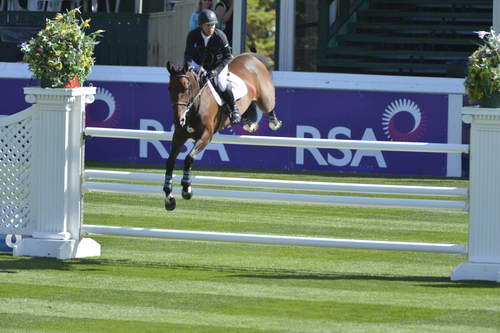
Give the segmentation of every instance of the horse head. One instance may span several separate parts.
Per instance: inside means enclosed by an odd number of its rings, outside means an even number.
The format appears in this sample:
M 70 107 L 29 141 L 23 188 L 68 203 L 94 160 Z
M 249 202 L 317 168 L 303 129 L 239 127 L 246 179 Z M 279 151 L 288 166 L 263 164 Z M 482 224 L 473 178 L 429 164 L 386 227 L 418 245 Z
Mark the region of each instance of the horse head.
M 198 83 L 197 74 L 185 65 L 179 68 L 175 67 L 171 62 L 167 62 L 167 69 L 170 75 L 170 80 L 168 88 L 173 109 L 174 119 L 179 122 L 181 126 L 183 126 L 182 121 L 186 116 L 195 101 L 194 100 L 200 88 Z

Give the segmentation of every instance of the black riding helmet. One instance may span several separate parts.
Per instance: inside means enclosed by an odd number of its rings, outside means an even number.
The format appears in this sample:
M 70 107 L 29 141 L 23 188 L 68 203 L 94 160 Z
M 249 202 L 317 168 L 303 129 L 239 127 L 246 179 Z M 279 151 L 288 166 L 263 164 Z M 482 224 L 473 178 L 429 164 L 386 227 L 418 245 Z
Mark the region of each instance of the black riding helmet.
M 200 26 L 203 24 L 217 24 L 218 22 L 216 14 L 211 10 L 207 9 L 206 9 L 202 11 L 201 11 L 198 17 L 198 25 Z

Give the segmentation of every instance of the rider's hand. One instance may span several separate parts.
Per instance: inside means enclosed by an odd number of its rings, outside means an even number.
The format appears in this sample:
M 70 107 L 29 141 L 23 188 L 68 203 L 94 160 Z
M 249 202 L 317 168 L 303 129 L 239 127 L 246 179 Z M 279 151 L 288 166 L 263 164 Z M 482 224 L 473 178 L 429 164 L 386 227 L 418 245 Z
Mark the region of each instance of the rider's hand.
M 211 71 L 208 71 L 202 67 L 200 67 L 199 72 L 199 76 L 202 81 L 207 81 L 211 79 Z
M 211 70 L 213 71 L 208 72 L 208 78 L 211 79 L 217 76 L 218 74 L 216 70 Z

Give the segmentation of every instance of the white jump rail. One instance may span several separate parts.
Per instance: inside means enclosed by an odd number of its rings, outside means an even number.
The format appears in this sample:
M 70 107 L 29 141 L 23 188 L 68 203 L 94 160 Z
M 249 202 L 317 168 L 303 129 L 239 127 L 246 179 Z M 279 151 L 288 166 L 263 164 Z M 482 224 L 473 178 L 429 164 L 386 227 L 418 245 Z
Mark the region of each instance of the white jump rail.
M 228 233 L 179 230 L 157 229 L 124 227 L 89 225 L 83 225 L 83 231 L 92 234 L 114 235 L 144 237 L 150 237 L 205 241 L 212 241 L 235 242 L 267 244 L 324 247 L 365 249 L 388 250 L 411 251 L 433 252 L 459 254 L 466 254 L 466 249 L 464 245 L 456 244 L 405 242 L 378 241 L 345 239 L 325 238 L 299 237 L 272 235 Z
M 244 199 L 249 200 L 290 202 L 316 204 L 325 204 L 349 206 L 363 206 L 380 207 L 403 208 L 426 209 L 440 209 L 467 210 L 467 203 L 463 201 L 443 200 L 410 199 L 346 196 L 284 193 L 230 190 L 224 190 L 197 188 L 195 194 L 202 197 L 234 199 Z M 100 192 L 134 194 L 162 194 L 162 186 L 128 184 L 97 182 L 84 182 L 81 189 L 85 192 Z M 174 187 L 174 194 L 180 194 L 180 188 Z
M 246 145 L 269 146 L 291 147 L 314 148 L 337 149 L 352 149 L 375 150 L 394 151 L 417 152 L 442 153 L 469 153 L 469 145 L 463 144 L 453 144 L 408 142 L 368 141 L 352 140 L 328 139 L 297 138 L 239 135 L 241 136 L 219 134 L 214 136 L 212 142 L 217 143 Z M 173 132 L 159 131 L 139 130 L 87 127 L 84 134 L 88 137 L 134 139 L 155 140 L 170 141 L 173 136 Z
M 466 198 L 468 194 L 467 188 L 451 187 L 415 186 L 348 183 L 326 182 L 301 181 L 229 177 L 200 176 L 192 176 L 193 185 L 210 186 L 237 187 L 288 190 L 313 191 L 318 192 L 345 192 L 375 194 L 421 195 L 422 196 L 440 196 L 459 197 Z M 164 179 L 164 174 L 121 171 L 95 170 L 85 169 L 84 174 L 84 180 L 112 180 L 132 182 L 159 183 L 163 183 Z M 173 175 L 173 182 L 180 182 L 181 176 L 179 175 Z

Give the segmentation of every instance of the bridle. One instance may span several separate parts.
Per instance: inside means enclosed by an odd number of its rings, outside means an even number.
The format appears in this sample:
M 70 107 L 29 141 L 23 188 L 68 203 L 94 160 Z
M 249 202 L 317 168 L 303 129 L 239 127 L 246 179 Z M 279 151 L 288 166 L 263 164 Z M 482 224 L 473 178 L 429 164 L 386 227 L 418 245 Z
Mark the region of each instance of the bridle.
M 204 86 L 207 84 L 205 83 L 203 87 L 200 87 L 197 93 L 194 97 L 190 98 L 190 102 L 179 101 L 172 104 L 175 105 L 180 106 L 184 106 L 186 107 L 184 111 L 183 112 L 181 117 L 179 117 L 179 123 L 181 127 L 185 127 L 187 124 L 187 115 L 191 110 L 191 108 L 197 98 L 200 96 Z M 189 81 L 190 77 L 188 75 L 184 74 L 179 74 L 174 76 L 178 79 L 181 78 L 187 78 Z M 187 126 L 186 129 L 189 133 L 191 133 L 195 130 L 191 128 L 193 127 Z
M 190 102 L 177 102 L 172 105 L 179 105 L 186 106 L 187 110 L 188 109 L 192 106 L 194 99 L 193 97 Z M 178 79 L 183 78 L 187 78 L 189 81 L 189 76 L 185 74 L 179 74 L 174 77 Z

